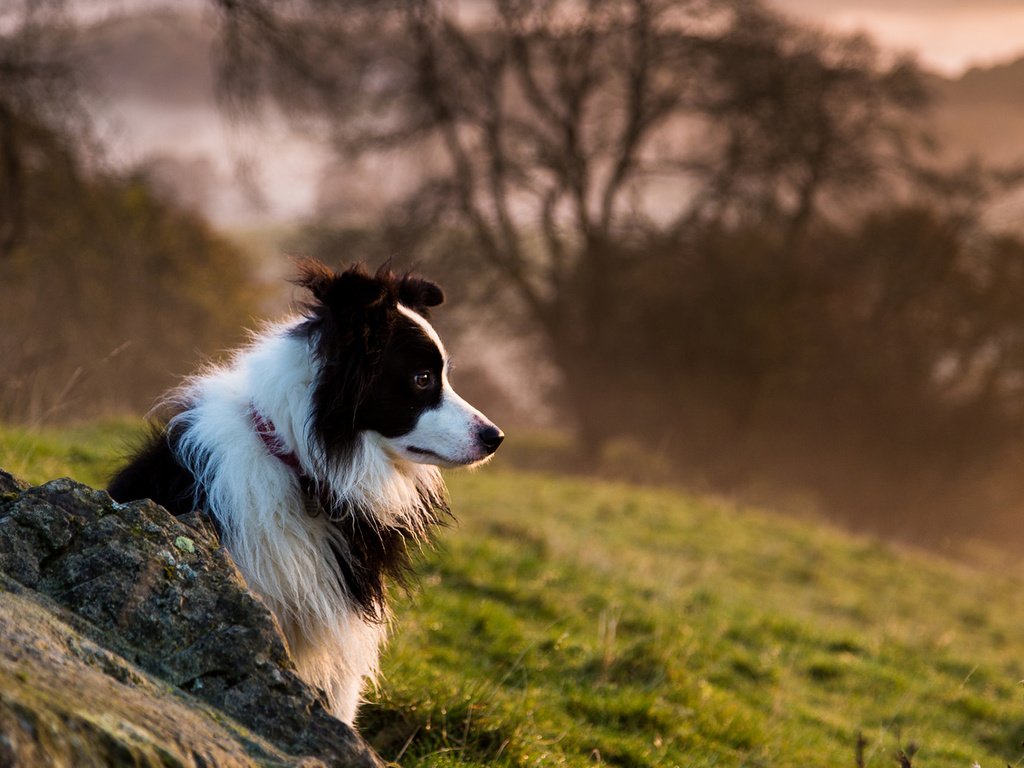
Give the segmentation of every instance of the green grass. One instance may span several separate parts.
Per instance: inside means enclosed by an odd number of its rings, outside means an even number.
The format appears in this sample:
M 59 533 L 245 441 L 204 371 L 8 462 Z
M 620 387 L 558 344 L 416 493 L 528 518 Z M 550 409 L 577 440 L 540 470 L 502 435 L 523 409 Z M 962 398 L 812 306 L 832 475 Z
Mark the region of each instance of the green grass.
M 1024 567 L 990 553 L 986 564 L 970 566 L 814 524 L 667 491 L 493 468 L 448 477 L 460 525 L 444 532 L 437 548 L 424 556 L 419 588 L 396 598 L 397 624 L 384 664 L 385 681 L 360 715 L 360 727 L 386 757 L 408 766 L 855 766 L 858 733 L 864 736 L 863 765 L 894 766 L 896 750 L 916 744 L 915 768 L 1024 765 Z M 126 425 L 32 433 L 0 428 L 0 465 L 35 481 L 65 473 L 96 483 Z
M 0 425 L 0 468 L 35 485 L 62 476 L 68 476 L 96 487 L 103 487 L 115 469 L 120 458 L 128 454 L 131 446 L 142 434 L 138 419 L 111 419 L 59 429 L 49 428 L 34 429 Z

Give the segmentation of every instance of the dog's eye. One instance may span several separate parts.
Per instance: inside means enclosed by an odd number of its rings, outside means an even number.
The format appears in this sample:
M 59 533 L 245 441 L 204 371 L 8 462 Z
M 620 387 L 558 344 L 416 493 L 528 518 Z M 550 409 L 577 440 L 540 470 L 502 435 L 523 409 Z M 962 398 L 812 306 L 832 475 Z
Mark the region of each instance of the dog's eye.
M 420 371 L 413 375 L 413 383 L 416 388 L 424 390 L 430 388 L 434 382 L 434 374 L 429 371 Z

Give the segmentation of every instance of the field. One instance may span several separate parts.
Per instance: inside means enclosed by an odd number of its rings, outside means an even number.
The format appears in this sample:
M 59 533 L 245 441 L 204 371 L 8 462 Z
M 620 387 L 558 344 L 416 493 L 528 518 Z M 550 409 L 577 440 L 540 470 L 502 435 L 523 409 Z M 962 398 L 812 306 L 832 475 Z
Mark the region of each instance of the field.
M 448 476 L 458 521 L 422 559 L 420 584 L 409 594 L 397 594 L 397 618 L 382 685 L 362 712 L 360 726 L 385 756 L 408 766 L 894 766 L 899 750 L 915 768 L 1024 765 L 1024 568 L 1009 557 L 982 552 L 971 565 L 852 535 L 830 527 L 670 491 L 514 470 L 501 466 Z M 36 483 L 63 473 L 99 485 L 127 435 L 139 428 L 133 422 L 112 422 L 60 431 L 0 430 L 0 466 Z

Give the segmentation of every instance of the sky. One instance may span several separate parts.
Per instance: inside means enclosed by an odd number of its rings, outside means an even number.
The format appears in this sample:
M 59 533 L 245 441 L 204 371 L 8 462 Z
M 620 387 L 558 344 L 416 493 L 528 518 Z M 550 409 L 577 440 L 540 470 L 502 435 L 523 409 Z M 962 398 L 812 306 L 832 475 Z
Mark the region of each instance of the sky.
M 900 51 L 912 51 L 930 68 L 950 76 L 956 76 L 972 66 L 999 63 L 1024 55 L 1024 0 L 766 0 L 769 4 L 795 17 L 805 19 L 829 28 L 845 31 L 866 31 L 885 47 Z M 203 8 L 205 0 L 71 0 L 71 5 L 84 17 L 102 15 L 112 10 L 124 10 L 151 7 Z
M 866 31 L 887 49 L 916 52 L 923 64 L 946 75 L 957 76 L 973 65 L 988 65 L 1004 62 L 1024 55 L 1024 0 L 769 0 L 770 4 L 796 18 L 806 19 L 825 27 L 845 31 Z

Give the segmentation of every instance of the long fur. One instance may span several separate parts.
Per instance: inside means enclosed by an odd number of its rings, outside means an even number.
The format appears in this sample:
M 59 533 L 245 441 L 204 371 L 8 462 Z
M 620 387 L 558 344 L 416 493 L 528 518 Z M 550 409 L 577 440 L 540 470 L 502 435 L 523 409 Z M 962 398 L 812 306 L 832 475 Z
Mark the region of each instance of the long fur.
M 370 611 L 347 587 L 335 551 L 350 552 L 354 546 L 344 533 L 358 531 L 356 541 L 364 541 L 369 533 L 387 530 L 390 539 L 400 532 L 389 553 L 407 557 L 407 540 L 421 541 L 438 518 L 434 507 L 447 508 L 444 484 L 437 467 L 415 464 L 395 465 L 370 433 L 362 433 L 345 462 L 332 462 L 317 452 L 318 441 L 312 437 L 311 391 L 316 377 L 308 342 L 293 332 L 301 321 L 291 321 L 261 334 L 227 366 L 212 369 L 186 383 L 173 397 L 182 410 L 168 425 L 177 438 L 177 455 L 205 495 L 205 505 L 220 525 L 226 546 L 252 588 L 262 596 L 279 619 L 302 676 L 326 691 L 330 701 L 346 702 L 335 714 L 349 723 L 354 718 L 363 676 L 373 679 L 378 674 L 377 649 L 383 639 L 387 615 L 382 594 L 375 593 Z M 269 452 L 251 427 L 249 401 L 274 422 L 278 434 L 306 467 L 328 467 L 322 480 L 339 509 L 344 505 L 348 512 L 335 521 L 327 514 L 316 517 L 303 513 L 305 503 L 297 476 Z M 394 562 L 383 570 L 396 570 Z
M 277 616 L 301 676 L 325 692 L 334 715 L 353 723 L 364 684 L 377 678 L 379 652 L 390 616 L 386 599 L 386 579 L 401 580 L 410 563 L 410 554 L 448 514 L 446 489 L 437 466 L 420 462 L 420 455 L 453 454 L 444 465 L 475 463 L 488 457 L 501 441 L 501 432 L 451 390 L 446 377 L 447 354 L 426 318 L 428 308 L 440 303 L 444 295 L 432 283 L 383 271 L 372 277 L 357 267 L 337 275 L 318 263 L 306 263 L 299 280 L 315 297 L 300 315 L 260 331 L 228 363 L 202 371 L 169 395 L 164 404 L 173 415 L 162 432 L 111 482 L 110 493 L 119 501 L 148 495 L 177 513 L 199 507 L 211 516 L 243 576 Z M 420 411 L 409 417 L 391 403 L 382 366 L 389 354 L 418 354 L 436 367 L 436 390 L 422 395 Z M 273 453 L 254 428 L 253 411 L 273 425 L 275 442 L 297 461 L 299 472 Z

